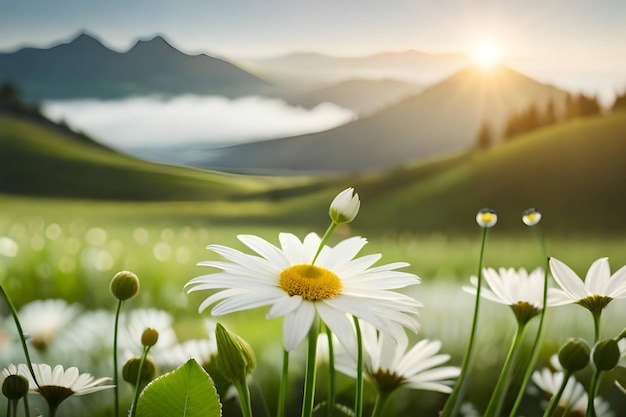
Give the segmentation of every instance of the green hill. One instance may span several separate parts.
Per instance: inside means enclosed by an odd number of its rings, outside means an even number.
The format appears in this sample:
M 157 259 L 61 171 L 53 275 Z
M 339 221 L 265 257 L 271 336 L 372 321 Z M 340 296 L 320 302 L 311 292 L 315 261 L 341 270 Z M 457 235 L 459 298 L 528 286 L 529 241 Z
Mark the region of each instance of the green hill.
M 251 193 L 263 192 L 276 183 L 273 179 L 246 178 L 220 173 L 150 163 L 129 157 L 100 146 L 58 126 L 52 126 L 49 122 L 43 123 L 32 118 L 0 113 L 0 193 L 48 197 L 93 199 L 134 200 L 200 200 L 235 199 Z
M 491 207 L 500 213 L 499 227 L 518 231 L 523 225 L 520 219 L 521 212 L 526 208 L 535 207 L 544 213 L 546 228 L 573 234 L 583 231 L 611 232 L 622 233 L 626 231 L 626 195 L 623 190 L 626 183 L 626 136 L 626 113 L 577 120 L 530 133 L 518 139 L 483 152 L 467 153 L 395 171 L 389 174 L 370 178 L 355 183 L 364 203 L 359 218 L 359 225 L 366 227 L 416 231 L 451 230 L 462 230 L 476 227 L 472 216 L 482 207 Z

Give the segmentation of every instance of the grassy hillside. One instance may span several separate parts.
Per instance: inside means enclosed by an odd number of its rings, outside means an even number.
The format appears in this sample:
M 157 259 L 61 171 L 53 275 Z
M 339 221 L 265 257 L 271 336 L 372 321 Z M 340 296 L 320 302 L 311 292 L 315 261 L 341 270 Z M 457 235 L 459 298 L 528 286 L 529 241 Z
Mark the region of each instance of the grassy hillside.
M 75 135 L 27 119 L 0 114 L 0 180 L 0 192 L 13 194 L 69 198 L 132 200 L 213 200 L 228 198 L 237 198 L 250 193 L 262 192 L 277 184 L 274 179 L 246 178 L 224 174 L 162 165 L 141 161 L 76 139 Z
M 578 120 L 533 132 L 509 143 L 481 152 L 463 154 L 452 158 L 398 170 L 390 174 L 359 181 L 355 184 L 366 202 L 358 222 L 371 227 L 384 227 L 402 230 L 468 229 L 468 224 L 474 227 L 473 214 L 482 207 L 492 207 L 500 213 L 499 226 L 514 230 L 521 229 L 520 213 L 526 208 L 536 207 L 545 214 L 544 228 L 575 234 L 580 231 L 612 232 L 623 233 L 626 229 L 626 195 L 623 188 L 626 183 L 626 165 L 623 160 L 626 153 L 626 114 L 616 114 Z

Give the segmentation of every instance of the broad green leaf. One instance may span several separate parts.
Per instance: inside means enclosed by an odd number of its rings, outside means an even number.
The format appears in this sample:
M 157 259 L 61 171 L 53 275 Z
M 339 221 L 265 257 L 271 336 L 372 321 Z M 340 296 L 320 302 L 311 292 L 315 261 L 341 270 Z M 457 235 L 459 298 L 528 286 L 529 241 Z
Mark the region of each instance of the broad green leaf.
M 173 371 L 158 378 L 148 384 L 141 394 L 138 401 L 136 417 L 221 417 L 221 404 L 212 380 L 203 368 L 195 360 L 191 359 L 186 363 Z

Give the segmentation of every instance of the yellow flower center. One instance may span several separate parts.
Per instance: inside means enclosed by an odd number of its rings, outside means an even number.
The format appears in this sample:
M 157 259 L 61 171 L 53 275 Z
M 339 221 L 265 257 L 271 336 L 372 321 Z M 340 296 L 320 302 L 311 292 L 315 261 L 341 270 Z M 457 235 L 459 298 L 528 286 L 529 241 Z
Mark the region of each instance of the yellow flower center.
M 493 213 L 485 212 L 480 215 L 481 221 L 487 224 L 495 220 L 496 219 L 496 215 Z
M 342 283 L 337 275 L 331 271 L 318 266 L 307 264 L 300 264 L 289 267 L 280 273 L 279 286 L 291 296 L 300 295 L 304 300 L 314 301 L 332 298 L 340 293 L 342 288 Z

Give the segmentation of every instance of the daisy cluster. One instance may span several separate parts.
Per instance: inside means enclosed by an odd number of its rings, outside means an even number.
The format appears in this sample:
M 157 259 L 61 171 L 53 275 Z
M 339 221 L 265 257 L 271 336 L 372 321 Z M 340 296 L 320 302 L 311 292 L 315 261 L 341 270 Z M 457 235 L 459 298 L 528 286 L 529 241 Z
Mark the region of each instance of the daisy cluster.
M 244 337 L 207 318 L 205 338 L 179 341 L 170 312 L 154 308 L 141 308 L 125 311 L 123 307 L 140 292 L 140 281 L 134 273 L 123 269 L 112 278 L 109 289 L 118 304 L 115 312 L 104 310 L 86 311 L 82 306 L 59 299 L 37 300 L 16 310 L 2 285 L 1 292 L 9 307 L 16 330 L 0 328 L 0 353 L 7 364 L 0 377 L 9 416 L 18 416 L 18 402 L 23 401 L 25 416 L 33 415 L 27 399 L 31 393 L 47 405 L 47 416 L 54 417 L 67 399 L 96 393 L 89 404 L 92 415 L 172 417 L 183 416 L 261 415 L 292 416 L 296 407 L 301 416 L 390 416 L 404 411 L 392 400 L 413 390 L 431 392 L 442 417 L 522 415 L 616 417 L 609 397 L 626 395 L 626 330 L 609 335 L 602 325 L 603 312 L 614 300 L 626 298 L 626 265 L 612 274 L 608 258 L 600 258 L 591 265 L 584 279 L 561 260 L 545 255 L 546 265 L 533 270 L 482 266 L 488 231 L 498 223 L 498 214 L 492 209 L 480 209 L 475 218 L 483 233 L 478 272 L 462 289 L 474 297 L 474 306 L 467 347 L 458 367 L 440 340 L 421 337 L 418 319 L 423 304 L 410 294 L 421 281 L 406 262 L 381 263 L 382 254 L 361 254 L 369 241 L 364 236 L 333 237 L 336 228 L 354 221 L 362 203 L 352 187 L 334 196 L 328 211 L 330 223 L 325 233 L 279 233 L 273 242 L 252 234 L 237 235 L 241 249 L 214 243 L 207 246 L 213 257 L 197 265 L 211 269 L 207 274 L 190 279 L 183 288 L 189 293 L 202 293 L 197 311 L 217 317 L 261 309 L 265 320 L 281 320 L 282 331 L 277 350 L 258 355 Z M 465 399 L 472 373 L 480 371 L 473 363 L 483 330 L 478 322 L 482 299 L 508 307 L 517 326 L 503 364 L 492 385 L 481 388 L 489 393 L 488 402 L 473 404 Z M 567 305 L 582 307 L 590 312 L 594 338 L 568 337 L 542 370 L 535 368 L 541 357 L 542 339 L 548 310 Z M 251 396 L 257 368 L 272 360 L 282 365 L 279 387 L 272 400 Z M 522 212 L 522 222 L 538 232 L 542 214 L 533 208 Z M 103 246 L 108 239 L 105 230 L 95 228 L 88 231 L 90 246 Z M 13 257 L 20 248 L 12 241 L 0 238 L 0 251 Z M 59 240 L 63 235 L 61 227 L 45 227 L 46 239 Z M 294 406 L 287 394 L 301 384 L 301 403 Z M 84 415 L 86 410 L 64 405 L 64 415 Z M 166 245 L 155 245 L 155 259 L 165 258 Z M 134 238 L 139 241 L 148 240 L 145 231 L 137 228 Z M 112 402 L 103 402 L 101 391 L 112 392 Z M 80 372 L 78 368 L 96 370 L 100 377 Z M 315 390 L 322 386 L 327 389 L 323 396 Z M 531 397 L 536 408 L 526 406 Z M 537 233 L 543 251 L 543 237 Z

